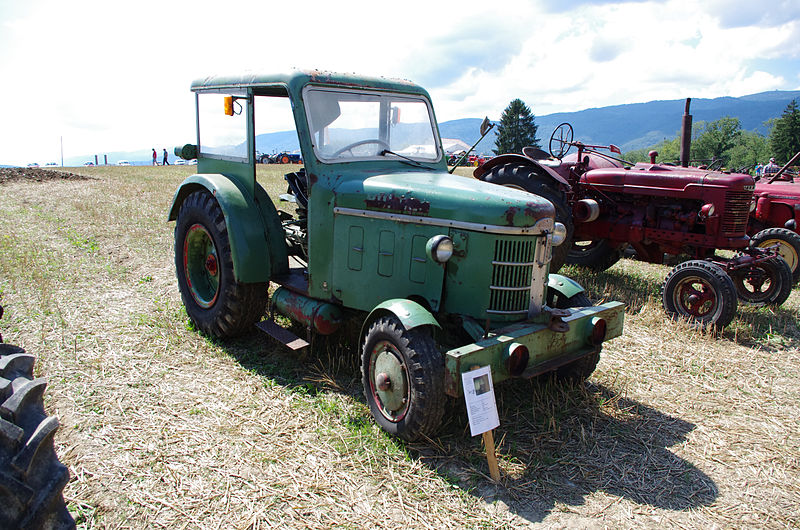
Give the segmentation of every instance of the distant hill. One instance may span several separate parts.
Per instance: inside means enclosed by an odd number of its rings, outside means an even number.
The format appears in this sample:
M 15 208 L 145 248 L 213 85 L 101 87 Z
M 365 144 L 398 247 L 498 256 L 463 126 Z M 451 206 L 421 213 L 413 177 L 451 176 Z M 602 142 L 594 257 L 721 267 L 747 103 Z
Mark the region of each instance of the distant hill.
M 685 105 L 685 99 L 621 105 L 590 109 L 574 112 L 557 113 L 535 117 L 535 122 L 538 127 L 537 135 L 542 146 L 546 149 L 552 131 L 561 123 L 568 122 L 573 126 L 575 138 L 587 143 L 608 144 L 617 144 L 623 152 L 648 147 L 667 139 L 672 139 L 679 133 Z M 742 129 L 767 134 L 766 121 L 781 116 L 787 105 L 794 99 L 800 100 L 800 91 L 772 91 L 737 98 L 729 97 L 710 99 L 691 99 L 690 111 L 694 125 L 701 121 L 710 122 L 728 116 L 739 118 Z M 471 145 L 479 138 L 480 119 L 472 118 L 440 123 L 440 130 L 443 137 L 460 139 Z M 480 152 L 490 153 L 496 139 L 491 132 L 476 149 Z M 527 102 L 535 113 L 535 103 Z
M 541 145 L 545 150 L 552 131 L 562 122 L 568 122 L 573 126 L 576 138 L 587 143 L 616 144 L 625 152 L 651 146 L 665 139 L 672 139 L 679 133 L 685 100 L 681 99 L 621 105 L 536 116 L 535 120 Z M 770 119 L 779 117 L 793 98 L 800 100 L 800 91 L 772 91 L 740 97 L 725 97 L 710 99 L 692 99 L 690 110 L 695 124 L 701 121 L 711 122 L 726 116 L 737 117 L 740 121 L 743 129 L 767 134 L 765 122 Z M 439 123 L 441 138 L 460 139 L 471 146 L 479 137 L 479 129 L 482 118 L 465 118 Z M 300 148 L 294 130 L 258 135 L 256 140 L 257 150 L 263 153 L 292 152 Z M 135 164 L 151 164 L 149 148 L 133 151 L 107 153 L 109 163 L 114 164 L 119 160 L 128 160 Z M 476 148 L 477 153 L 491 154 L 496 136 L 493 130 Z M 94 160 L 94 154 L 69 158 L 64 161 L 69 165 L 79 165 L 88 160 Z M 535 113 L 536 101 L 527 102 Z M 170 147 L 170 161 L 175 158 Z

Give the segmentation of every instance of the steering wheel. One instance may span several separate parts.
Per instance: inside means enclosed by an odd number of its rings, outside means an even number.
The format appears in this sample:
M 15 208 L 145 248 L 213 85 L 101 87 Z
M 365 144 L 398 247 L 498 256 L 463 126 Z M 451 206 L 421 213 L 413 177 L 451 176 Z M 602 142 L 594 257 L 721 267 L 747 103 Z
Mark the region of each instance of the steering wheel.
M 333 157 L 337 157 L 346 151 L 350 151 L 350 156 L 355 156 L 351 149 L 362 145 L 373 144 L 377 144 L 384 147 L 385 149 L 389 149 L 390 147 L 385 141 L 378 139 L 367 139 L 354 142 L 338 150 L 331 155 Z
M 549 151 L 552 156 L 557 159 L 561 159 L 568 153 L 572 146 L 573 136 L 573 128 L 569 123 L 565 122 L 557 126 L 550 137 L 549 146 Z

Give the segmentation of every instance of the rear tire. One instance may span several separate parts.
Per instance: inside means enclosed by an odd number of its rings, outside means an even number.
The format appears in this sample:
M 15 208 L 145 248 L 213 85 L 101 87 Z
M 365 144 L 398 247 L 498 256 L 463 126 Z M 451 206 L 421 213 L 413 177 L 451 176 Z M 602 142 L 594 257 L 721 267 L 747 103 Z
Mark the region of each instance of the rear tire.
M 179 212 L 175 229 L 175 266 L 181 296 L 189 318 L 202 333 L 219 338 L 227 338 L 242 334 L 252 328 L 264 315 L 268 298 L 268 283 L 243 283 L 235 280 L 232 256 L 224 215 L 216 199 L 206 189 L 190 194 L 182 204 Z
M 567 254 L 572 244 L 574 228 L 571 210 L 565 193 L 551 177 L 539 174 L 534 166 L 514 163 L 508 163 L 491 168 L 490 172 L 482 176 L 482 180 L 495 184 L 507 186 L 526 191 L 544 198 L 553 204 L 555 211 L 555 219 L 566 227 L 567 233 L 565 240 L 561 245 L 553 247 L 552 254 L 552 260 L 550 264 L 550 273 L 557 273 L 567 260 Z
M 689 320 L 690 326 L 707 327 L 719 330 L 728 325 L 735 316 L 738 305 L 735 287 L 732 280 L 721 267 L 711 262 L 700 260 L 692 260 L 678 264 L 667 276 L 662 286 L 662 303 L 666 312 L 673 318 L 684 318 Z
M 765 248 L 779 244 L 778 253 L 788 264 L 792 272 L 793 283 L 797 283 L 800 278 L 800 234 L 785 228 L 769 228 L 759 232 L 752 237 L 751 241 L 751 245 L 755 247 Z
M 28 354 L 21 348 L 6 344 L 0 344 L 0 528 L 41 529 L 66 529 L 75 528 L 75 524 L 65 504 L 62 491 L 69 479 L 68 468 L 59 461 L 54 448 L 54 435 L 59 426 L 58 418 L 46 414 L 43 402 L 46 379 L 33 377 L 34 356 Z
M 599 272 L 606 270 L 618 262 L 621 258 L 623 253 L 624 245 L 613 245 L 608 240 L 602 239 L 589 242 L 577 241 L 573 241 L 568 251 L 566 259 L 566 263 L 590 269 Z

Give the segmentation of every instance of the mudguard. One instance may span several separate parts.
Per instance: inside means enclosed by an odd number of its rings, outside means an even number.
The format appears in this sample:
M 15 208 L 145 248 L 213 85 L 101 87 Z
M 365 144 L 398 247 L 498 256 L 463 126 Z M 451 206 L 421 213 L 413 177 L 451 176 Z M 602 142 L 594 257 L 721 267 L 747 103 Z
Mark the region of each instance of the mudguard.
M 583 287 L 579 283 L 572 279 L 559 274 L 549 274 L 548 283 L 548 289 L 551 289 L 555 291 L 559 294 L 559 298 L 570 298 L 575 295 L 585 291 Z
M 441 327 L 432 313 L 416 302 L 411 300 L 398 298 L 384 301 L 373 309 L 365 320 L 362 326 L 359 343 L 362 344 L 369 327 L 376 319 L 389 314 L 396 316 L 407 330 L 424 325 L 431 325 L 441 329 Z
M 569 189 L 569 183 L 560 175 L 552 169 L 539 163 L 535 160 L 519 154 L 504 154 L 495 157 L 475 169 L 473 175 L 476 179 L 483 180 L 483 176 L 489 173 L 494 167 L 510 163 L 535 167 L 538 173 L 548 176 L 561 185 L 565 186 Z
M 258 184 L 256 189 L 257 201 L 236 181 L 222 174 L 196 174 L 185 179 L 176 192 L 168 216 L 168 221 L 176 220 L 181 205 L 186 197 L 194 191 L 205 189 L 214 195 L 224 214 L 234 266 L 234 274 L 238 282 L 253 283 L 269 281 L 273 273 L 280 273 L 288 270 L 288 257 L 275 207 L 264 190 Z

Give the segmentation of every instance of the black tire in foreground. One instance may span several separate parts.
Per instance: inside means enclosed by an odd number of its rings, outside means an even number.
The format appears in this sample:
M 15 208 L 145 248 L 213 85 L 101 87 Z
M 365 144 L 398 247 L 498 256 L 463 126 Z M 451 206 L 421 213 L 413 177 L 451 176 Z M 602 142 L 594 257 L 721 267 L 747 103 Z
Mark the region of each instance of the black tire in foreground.
M 739 299 L 746 304 L 756 306 L 762 306 L 767 305 L 780 306 L 787 300 L 791 293 L 793 283 L 791 269 L 782 257 L 777 256 L 746 268 L 733 271 L 731 275 Z
M 568 250 L 566 259 L 566 263 L 590 269 L 599 272 L 606 270 L 618 262 L 621 258 L 623 254 L 624 246 L 618 246 L 612 245 L 608 240 L 602 239 L 594 241 L 574 241 Z
M 671 317 L 688 319 L 690 325 L 703 328 L 709 327 L 718 331 L 728 325 L 735 316 L 738 306 L 736 290 L 732 280 L 721 267 L 711 262 L 700 260 L 692 260 L 678 264 L 667 276 L 662 286 L 662 304 L 665 310 Z
M 371 412 L 379 426 L 389 433 L 407 441 L 414 441 L 424 437 L 430 437 L 440 426 L 444 412 L 446 397 L 444 390 L 444 360 L 427 328 L 416 328 L 407 330 L 395 316 L 386 316 L 376 320 L 369 328 L 363 345 L 361 369 L 365 397 Z
M 800 278 L 800 234 L 785 228 L 769 228 L 760 231 L 751 238 L 751 246 L 764 248 L 778 245 L 778 253 L 787 263 L 792 271 L 793 283 L 797 283 Z
M 69 479 L 68 468 L 59 461 L 55 452 L 53 438 L 59 425 L 58 418 L 46 415 L 43 402 L 46 379 L 33 377 L 34 356 L 26 353 L 22 348 L 0 343 L 0 528 L 17 529 L 74 529 L 75 524 L 65 505 L 63 490 Z
M 483 181 L 523 190 L 544 198 L 551 202 L 555 209 L 555 219 L 566 227 L 567 233 L 565 240 L 562 244 L 553 248 L 550 272 L 555 273 L 562 267 L 567 259 L 567 254 L 572 244 L 574 228 L 571 210 L 565 192 L 558 188 L 558 184 L 548 175 L 540 175 L 534 166 L 520 164 L 512 162 L 493 167 L 490 172 L 482 176 Z
M 600 359 L 600 354 L 603 346 L 598 346 L 596 351 L 560 367 L 555 370 L 554 375 L 557 380 L 573 383 L 580 383 L 588 379 L 595 370 Z M 584 292 L 578 293 L 570 297 L 557 297 L 553 291 L 548 290 L 548 305 L 557 309 L 569 309 L 574 308 L 589 307 L 593 305 L 591 301 Z
M 175 229 L 175 266 L 181 296 L 188 315 L 197 328 L 205 334 L 219 338 L 226 338 L 239 335 L 251 329 L 264 315 L 268 298 L 268 283 L 244 283 L 236 281 L 227 227 L 224 215 L 216 199 L 206 189 L 191 193 L 181 205 Z

